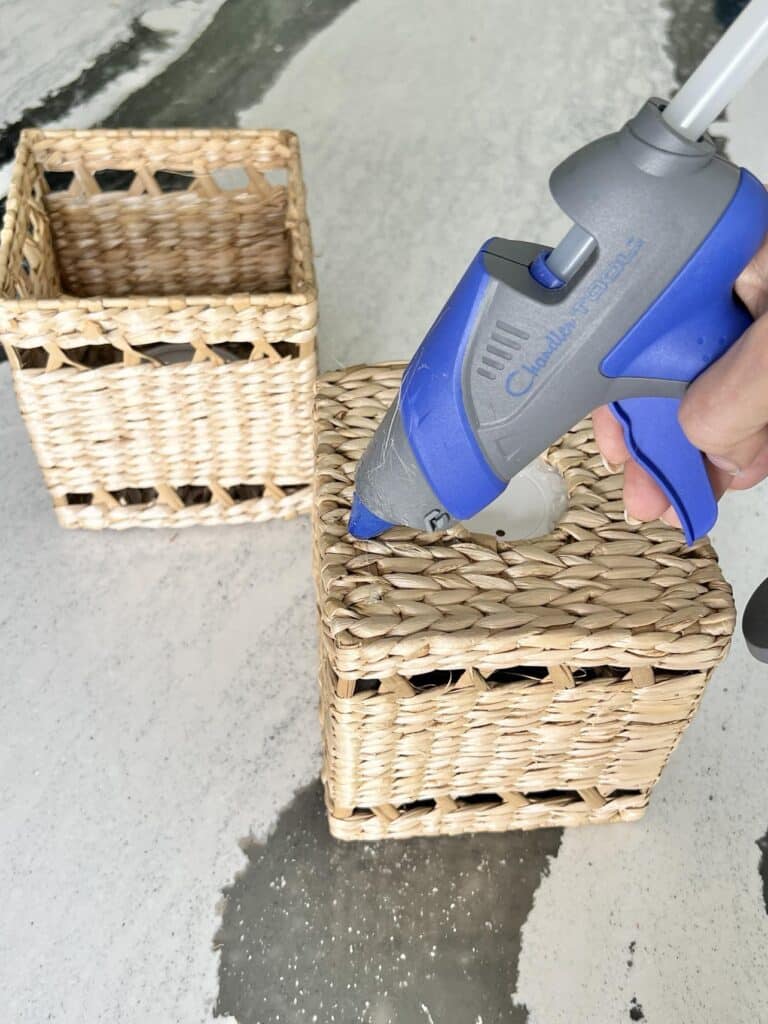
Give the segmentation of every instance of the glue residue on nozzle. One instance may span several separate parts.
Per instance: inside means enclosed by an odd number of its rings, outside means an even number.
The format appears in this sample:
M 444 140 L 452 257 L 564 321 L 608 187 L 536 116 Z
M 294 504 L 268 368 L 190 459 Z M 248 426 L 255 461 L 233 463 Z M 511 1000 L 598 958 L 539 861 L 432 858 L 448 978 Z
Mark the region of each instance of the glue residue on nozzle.
M 505 540 L 522 540 L 544 535 L 552 531 L 568 508 L 567 490 L 563 477 L 540 457 L 527 466 L 512 479 L 503 493 L 494 501 L 464 524 L 471 532 L 489 535 Z

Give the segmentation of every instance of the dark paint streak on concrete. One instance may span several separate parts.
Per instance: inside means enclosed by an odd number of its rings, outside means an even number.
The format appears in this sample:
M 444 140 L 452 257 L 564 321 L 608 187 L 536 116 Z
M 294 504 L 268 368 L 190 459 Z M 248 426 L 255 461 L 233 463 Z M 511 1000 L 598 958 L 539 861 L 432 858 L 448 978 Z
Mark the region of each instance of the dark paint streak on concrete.
M 222 925 L 214 943 L 221 951 L 217 1015 L 232 1014 L 240 1024 L 274 1021 L 315 1020 L 320 1024 L 360 1024 L 472 1022 L 522 1024 L 529 1019 L 526 1008 L 513 1005 L 522 927 L 533 905 L 534 895 L 561 843 L 562 829 L 349 845 L 333 840 L 328 833 L 319 783 L 302 790 L 283 812 L 267 843 L 245 842 L 246 867 L 226 891 Z
M 674 64 L 677 82 L 680 86 L 690 75 L 706 55 L 725 30 L 746 5 L 746 0 L 674 0 L 665 0 L 665 5 L 670 12 L 670 20 L 668 26 L 668 52 Z
M 630 1004 L 629 1016 L 631 1020 L 636 1022 L 645 1020 L 645 1017 L 643 1009 L 640 1003 L 638 1002 L 636 997 L 633 997 Z
M 239 111 L 257 102 L 290 60 L 314 34 L 325 27 L 355 0 L 226 0 L 206 29 L 187 51 L 163 72 L 124 102 L 104 123 L 108 127 L 142 126 L 151 127 L 189 126 L 235 126 Z
M 768 829 L 765 834 L 761 838 L 756 841 L 761 852 L 761 856 L 758 869 L 762 880 L 762 891 L 763 901 L 766 913 L 768 913 Z
M 667 51 L 673 63 L 678 86 L 683 84 L 717 41 L 725 30 L 747 4 L 748 0 L 663 0 L 670 14 L 667 30 Z M 710 131 L 720 153 L 726 154 L 726 140 L 719 136 L 716 121 Z M 727 121 L 727 114 L 719 120 Z
M 97 94 L 119 75 L 138 66 L 146 53 L 161 50 L 166 47 L 165 34 L 147 28 L 138 20 L 133 20 L 130 37 L 117 42 L 100 56 L 74 80 L 56 91 L 47 95 L 39 105 L 26 109 L 18 121 L 5 127 L 0 133 L 0 164 L 12 158 L 21 128 L 44 124 L 59 119 L 72 109 Z

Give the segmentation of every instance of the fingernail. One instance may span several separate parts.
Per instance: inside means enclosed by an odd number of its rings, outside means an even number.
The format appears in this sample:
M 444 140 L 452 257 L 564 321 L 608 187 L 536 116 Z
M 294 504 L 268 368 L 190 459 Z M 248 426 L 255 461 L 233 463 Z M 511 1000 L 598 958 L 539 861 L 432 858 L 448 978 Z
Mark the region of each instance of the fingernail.
M 631 516 L 625 508 L 624 512 L 624 516 L 625 522 L 629 525 L 633 526 L 637 526 L 641 525 L 642 521 Z
M 613 475 L 617 474 L 622 468 L 620 464 L 613 464 L 608 461 L 601 452 L 601 457 L 602 463 L 607 472 Z
M 675 510 L 670 507 L 661 516 L 662 520 L 668 525 L 679 528 L 681 525 L 679 517 Z
M 712 464 L 718 468 L 732 475 L 736 475 L 741 471 L 739 466 L 729 458 L 722 456 L 707 453 L 707 457 Z

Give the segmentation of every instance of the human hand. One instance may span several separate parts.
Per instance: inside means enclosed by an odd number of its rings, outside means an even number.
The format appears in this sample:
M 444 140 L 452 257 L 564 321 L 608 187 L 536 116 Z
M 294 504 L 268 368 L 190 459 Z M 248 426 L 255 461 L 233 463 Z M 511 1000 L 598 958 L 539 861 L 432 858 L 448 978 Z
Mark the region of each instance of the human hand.
M 728 490 L 740 490 L 750 488 L 768 476 L 768 236 L 761 248 L 736 281 L 735 290 L 756 321 L 728 351 L 693 382 L 682 399 L 679 415 L 681 425 L 689 440 L 706 455 L 708 473 L 717 499 Z M 649 522 L 660 517 L 669 524 L 679 526 L 679 520 L 663 492 L 647 472 L 632 459 L 624 442 L 622 428 L 606 406 L 592 413 L 595 436 L 604 461 L 610 469 L 624 468 L 624 500 L 627 517 Z

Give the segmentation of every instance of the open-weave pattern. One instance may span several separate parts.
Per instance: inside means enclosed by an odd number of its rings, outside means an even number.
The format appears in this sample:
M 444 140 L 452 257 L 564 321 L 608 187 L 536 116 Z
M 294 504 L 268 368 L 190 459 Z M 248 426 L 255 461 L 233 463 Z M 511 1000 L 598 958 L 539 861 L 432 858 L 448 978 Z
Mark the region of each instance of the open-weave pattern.
M 43 132 L 35 130 L 22 133 L 0 244 L 0 336 L 12 364 L 17 395 L 60 519 L 67 526 L 185 525 L 255 520 L 308 510 L 312 466 L 311 425 L 317 309 L 310 240 L 297 139 L 287 131 L 143 131 Z M 128 503 L 124 493 L 135 488 L 153 492 L 148 499 Z M 192 487 L 207 489 L 201 501 L 180 497 Z M 271 184 L 265 174 L 282 171 L 286 184 Z M 240 175 L 232 190 L 223 174 Z
M 508 793 L 505 798 L 467 802 L 446 796 L 437 798 L 433 807 L 413 807 L 399 809 L 390 804 L 359 812 L 347 817 L 339 817 L 329 799 L 329 789 L 325 789 L 330 832 L 339 840 L 372 840 L 421 836 L 454 835 L 466 833 L 508 831 L 514 829 L 528 830 L 545 827 L 572 827 L 581 825 L 636 821 L 642 817 L 648 805 L 649 793 L 620 793 L 604 797 L 595 791 L 591 792 L 545 796 L 537 798 Z
M 309 509 L 312 439 L 311 414 L 307 408 L 315 376 L 315 359 L 242 361 L 218 366 L 202 361 L 158 368 L 146 362 L 136 366 L 119 365 L 81 372 L 65 366 L 57 371 L 22 371 L 15 376 L 18 400 L 60 519 L 65 526 L 175 526 L 256 520 L 276 515 L 287 516 Z M 127 488 L 155 488 L 159 496 L 147 506 L 123 505 L 113 494 Z M 245 482 L 272 488 L 263 500 L 236 501 L 228 492 Z M 209 488 L 210 500 L 185 508 L 176 490 L 189 484 Z M 67 495 L 91 494 L 95 497 L 88 505 L 69 504 Z M 280 488 L 303 485 L 301 491 L 285 497 Z
M 354 540 L 346 531 L 356 462 L 398 389 L 402 366 L 382 366 L 340 371 L 320 380 L 316 405 L 315 566 L 321 625 L 321 701 L 324 737 L 324 773 L 332 830 L 343 839 L 634 819 L 642 813 L 650 791 L 698 705 L 711 670 L 726 654 L 735 621 L 731 593 L 706 540 L 687 549 L 679 531 L 660 523 L 631 526 L 624 521 L 620 477 L 603 469 L 588 421 L 578 425 L 546 454 L 564 476 L 570 497 L 569 511 L 550 536 L 516 544 L 472 535 L 460 528 L 435 536 L 399 527 L 374 540 Z

